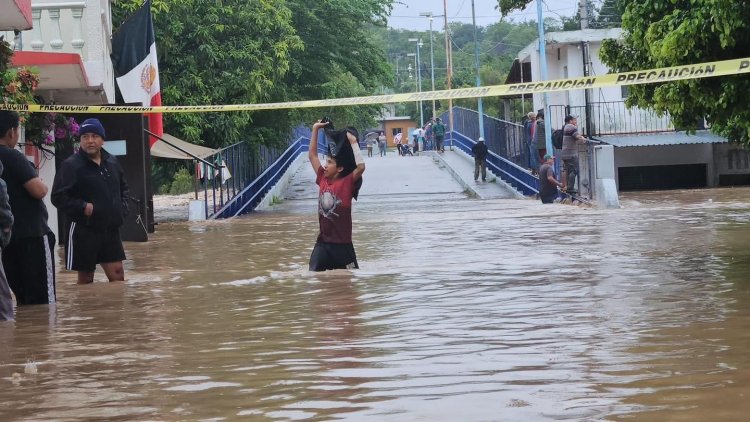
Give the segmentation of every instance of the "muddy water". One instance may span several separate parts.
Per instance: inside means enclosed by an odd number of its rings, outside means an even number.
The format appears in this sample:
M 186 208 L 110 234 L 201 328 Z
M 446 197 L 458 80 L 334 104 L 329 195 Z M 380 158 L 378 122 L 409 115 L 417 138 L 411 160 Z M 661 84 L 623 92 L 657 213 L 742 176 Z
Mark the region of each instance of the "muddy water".
M 288 201 L 284 209 L 240 219 L 202 224 L 176 223 L 162 225 L 148 244 L 127 244 L 127 282 L 76 287 L 71 273 L 61 273 L 57 308 L 35 307 L 19 309 L 16 323 L 0 327 L 0 420 L 235 420 L 444 420 L 745 420 L 750 407 L 750 188 L 633 194 L 623 197 L 623 210 L 603 211 L 512 200 L 477 201 L 458 192 L 370 197 L 355 206 L 355 240 L 361 271 L 310 274 L 305 271 L 317 224 L 311 200 Z M 37 374 L 25 374 L 25 364 L 36 362 Z

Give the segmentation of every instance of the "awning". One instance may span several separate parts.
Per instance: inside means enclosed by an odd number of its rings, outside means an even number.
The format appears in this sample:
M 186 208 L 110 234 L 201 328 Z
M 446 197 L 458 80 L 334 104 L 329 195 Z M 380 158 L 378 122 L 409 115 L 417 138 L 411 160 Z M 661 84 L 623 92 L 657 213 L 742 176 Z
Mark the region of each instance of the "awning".
M 22 31 L 32 29 L 33 25 L 32 18 L 32 13 L 31 0 L 0 0 L 0 10 L 4 11 L 0 17 L 0 31 L 8 31 L 15 30 Z
M 728 143 L 727 139 L 712 133 L 707 130 L 698 130 L 695 134 L 691 135 L 684 132 L 670 132 L 643 134 L 615 135 L 607 135 L 597 136 L 596 139 L 616 147 L 632 147 L 655 146 L 680 145 L 685 145 L 717 143 Z
M 189 143 L 173 136 L 165 133 L 161 137 L 171 144 L 200 158 L 204 159 L 219 152 L 217 150 Z M 150 151 L 152 157 L 169 158 L 176 159 L 191 160 L 195 158 L 171 146 L 165 142 L 159 140 L 153 144 Z
M 52 102 L 74 104 L 99 104 L 106 103 L 106 96 L 102 86 L 90 86 L 84 65 L 79 53 L 65 53 L 30 51 L 16 51 L 12 56 L 12 67 L 36 67 L 39 72 L 39 85 L 36 92 Z

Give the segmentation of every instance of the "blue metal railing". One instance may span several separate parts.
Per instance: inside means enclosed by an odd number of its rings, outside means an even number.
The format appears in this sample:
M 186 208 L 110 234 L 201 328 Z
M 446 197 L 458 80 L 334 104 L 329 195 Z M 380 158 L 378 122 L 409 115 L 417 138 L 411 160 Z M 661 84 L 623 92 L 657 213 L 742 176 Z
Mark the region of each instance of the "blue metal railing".
M 261 173 L 254 176 L 250 182 L 245 185 L 243 189 L 219 208 L 210 218 L 216 219 L 234 217 L 252 212 L 289 169 L 292 163 L 302 154 L 308 152 L 310 141 L 310 128 L 299 127 L 293 130 L 292 138 L 287 149 L 280 153 Z M 324 136 L 321 132 L 319 139 L 318 148 L 318 153 L 324 153 L 328 147 Z
M 528 158 L 528 152 L 523 135 L 523 127 L 519 125 L 486 116 L 484 116 L 485 134 L 485 141 L 490 152 L 487 158 L 487 162 L 489 169 L 504 181 L 525 195 L 534 195 L 538 193 L 539 182 L 537 177 L 532 175 L 525 169 Z M 476 111 L 459 107 L 454 107 L 453 132 L 446 134 L 445 145 L 450 145 L 452 138 L 454 146 L 458 146 L 461 150 L 472 156 L 471 148 L 475 145 L 479 136 L 478 129 L 478 115 Z M 443 121 L 448 122 L 448 111 L 440 116 Z
M 526 196 L 538 194 L 539 184 L 538 178 L 516 164 L 511 162 L 492 151 L 490 151 L 487 158 L 487 165 L 490 170 L 507 183 Z M 449 134 L 453 141 L 453 144 L 466 153 L 473 156 L 472 147 L 477 143 L 459 132 L 453 132 Z
M 229 147 L 219 152 L 222 162 L 229 170 L 240 169 L 241 176 L 237 182 L 227 183 L 226 192 L 228 198 L 224 202 L 221 183 L 218 186 L 218 200 L 216 194 L 217 188 L 213 189 L 213 199 L 206 194 L 207 211 L 216 210 L 208 218 L 217 219 L 233 217 L 252 212 L 289 169 L 292 163 L 301 155 L 308 151 L 310 142 L 310 128 L 299 127 L 294 130 L 288 146 L 283 152 L 273 154 L 272 150 L 266 151 L 275 159 L 268 159 L 267 164 L 261 172 L 245 169 L 239 164 L 242 160 L 240 152 Z M 538 179 L 523 168 L 491 148 L 486 161 L 490 170 L 507 183 L 525 195 L 533 195 L 537 193 L 539 184 Z M 519 156 L 525 153 L 521 137 L 514 134 L 508 137 L 507 133 L 518 132 L 516 125 L 506 123 L 499 125 L 492 124 L 486 125 L 486 137 L 494 140 L 495 147 L 501 151 L 516 150 Z M 475 140 L 460 131 L 471 128 L 470 119 L 462 119 L 458 125 L 454 122 L 454 131 L 446 133 L 446 145 L 452 144 L 472 156 L 471 148 L 476 144 Z M 326 153 L 327 143 L 324 134 L 320 133 L 318 145 L 318 153 Z M 512 129 L 504 135 L 497 135 L 499 127 Z M 241 180 L 251 180 L 243 185 Z M 447 121 L 447 114 L 441 117 Z M 464 113 L 468 117 L 471 113 Z
M 499 156 L 522 167 L 529 167 L 529 151 L 526 145 L 523 126 L 518 124 L 484 115 L 484 134 L 485 142 L 489 149 Z M 474 110 L 458 107 L 453 107 L 453 130 L 462 134 L 472 140 L 477 140 L 479 136 L 478 123 L 478 113 Z M 448 113 L 446 112 L 440 117 L 444 122 L 448 122 Z

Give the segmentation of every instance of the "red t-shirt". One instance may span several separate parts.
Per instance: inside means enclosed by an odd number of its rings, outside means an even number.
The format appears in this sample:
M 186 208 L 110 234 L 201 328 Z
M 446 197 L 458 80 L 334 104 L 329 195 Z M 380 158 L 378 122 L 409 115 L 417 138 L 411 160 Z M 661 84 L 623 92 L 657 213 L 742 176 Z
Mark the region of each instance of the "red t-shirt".
M 338 178 L 331 182 L 324 176 L 324 170 L 322 166 L 318 169 L 316 182 L 319 187 L 319 196 L 318 207 L 320 231 L 318 240 L 331 243 L 352 243 L 352 219 L 351 215 L 354 184 L 352 173 L 342 178 Z

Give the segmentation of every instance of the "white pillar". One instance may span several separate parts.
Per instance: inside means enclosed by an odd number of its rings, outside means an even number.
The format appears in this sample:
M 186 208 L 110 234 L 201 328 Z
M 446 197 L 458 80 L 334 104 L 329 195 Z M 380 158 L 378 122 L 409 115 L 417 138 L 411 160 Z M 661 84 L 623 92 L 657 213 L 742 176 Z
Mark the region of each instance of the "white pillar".
M 594 145 L 595 171 L 595 198 L 600 208 L 620 208 L 619 199 L 615 179 L 614 148 L 612 145 Z

